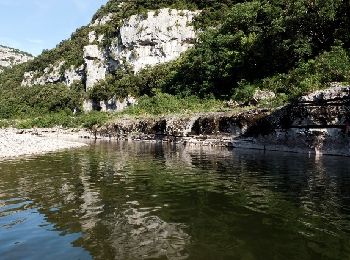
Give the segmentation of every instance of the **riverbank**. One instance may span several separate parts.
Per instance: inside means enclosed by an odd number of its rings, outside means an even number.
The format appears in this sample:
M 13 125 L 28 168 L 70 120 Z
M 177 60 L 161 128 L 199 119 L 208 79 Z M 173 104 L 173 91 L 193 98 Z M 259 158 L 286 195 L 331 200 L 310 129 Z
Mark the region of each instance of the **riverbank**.
M 253 109 L 236 113 L 231 112 L 201 113 L 190 115 L 167 116 L 152 118 L 122 118 L 99 127 L 93 127 L 92 132 L 93 136 L 97 138 L 143 141 L 152 141 L 176 143 L 187 145 L 216 146 L 224 146 L 228 147 L 304 153 L 308 154 L 350 156 L 350 87 L 338 86 L 309 94 L 300 98 L 291 104 L 275 109 Z
M 198 113 L 187 115 L 169 115 L 153 117 L 124 117 L 115 119 L 104 124 L 91 126 L 91 129 L 52 128 L 19 130 L 1 130 L 0 142 L 1 146 L 0 157 L 17 156 L 24 154 L 35 154 L 82 146 L 83 139 L 126 140 L 148 142 L 159 142 L 184 145 L 213 146 L 304 153 L 308 154 L 350 156 L 350 87 L 333 87 L 304 96 L 291 104 L 275 109 L 269 109 L 257 108 L 239 111 Z
M 37 155 L 52 152 L 68 149 L 82 147 L 88 145 L 79 140 L 78 139 L 78 135 L 74 134 L 75 135 L 62 134 L 56 131 L 55 134 L 53 130 L 45 130 L 45 134 L 43 134 L 43 130 L 39 131 L 36 129 L 27 130 L 9 129 L 0 129 L 0 159 L 13 158 L 29 155 Z

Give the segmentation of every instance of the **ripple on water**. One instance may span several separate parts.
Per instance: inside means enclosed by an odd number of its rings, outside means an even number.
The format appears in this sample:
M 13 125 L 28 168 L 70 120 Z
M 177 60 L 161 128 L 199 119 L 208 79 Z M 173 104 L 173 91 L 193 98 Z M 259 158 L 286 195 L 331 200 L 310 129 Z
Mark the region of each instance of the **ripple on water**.
M 28 159 L 0 163 L 0 253 L 10 259 L 43 257 L 77 259 L 141 259 L 145 258 L 162 259 L 345 259 L 350 255 L 350 189 L 350 162 L 341 158 L 326 158 L 318 160 L 301 155 L 247 151 L 231 151 L 216 149 L 183 149 L 160 145 L 101 143 L 86 149 L 62 152 Z
M 33 201 L 27 201 L 23 199 L 18 198 L 5 201 L 1 201 L 0 212 L 0 251 L 1 259 L 61 259 L 65 257 L 80 259 L 91 259 L 90 254 L 81 248 L 74 248 L 71 243 L 81 236 L 79 233 L 73 233 L 64 237 L 60 236 L 61 232 L 54 228 L 46 219 L 45 215 L 41 214 L 39 209 L 34 206 Z

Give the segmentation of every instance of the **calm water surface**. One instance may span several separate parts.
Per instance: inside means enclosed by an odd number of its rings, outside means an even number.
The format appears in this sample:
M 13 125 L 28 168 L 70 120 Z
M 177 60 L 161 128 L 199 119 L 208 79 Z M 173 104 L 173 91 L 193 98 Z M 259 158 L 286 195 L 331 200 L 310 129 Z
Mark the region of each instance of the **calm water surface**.
M 350 159 L 339 157 L 318 158 L 295 154 L 252 151 L 230 151 L 222 149 L 185 149 L 153 144 L 131 143 L 99 143 L 86 148 L 24 159 L 0 162 L 0 259 L 227 259 L 350 259 Z

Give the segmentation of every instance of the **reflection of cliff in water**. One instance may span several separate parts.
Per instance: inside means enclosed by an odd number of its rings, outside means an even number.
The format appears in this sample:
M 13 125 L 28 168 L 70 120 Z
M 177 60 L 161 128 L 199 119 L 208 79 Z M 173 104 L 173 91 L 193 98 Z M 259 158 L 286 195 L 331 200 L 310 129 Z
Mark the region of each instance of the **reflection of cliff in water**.
M 166 257 L 169 259 L 185 259 L 189 256 L 186 250 L 186 246 L 190 240 L 190 236 L 183 231 L 183 225 L 179 224 L 165 222 L 156 216 L 149 216 L 146 212 L 142 212 L 135 209 L 129 209 L 117 215 L 115 223 L 109 223 L 113 229 L 110 239 L 115 251 L 115 259 L 154 259 L 162 257 Z
M 219 254 L 236 243 L 239 248 L 251 230 L 247 227 L 252 223 L 265 221 L 267 214 L 277 223 L 285 221 L 291 226 L 296 226 L 321 240 L 324 235 L 320 230 L 350 232 L 349 224 L 344 219 L 350 215 L 350 178 L 349 174 L 350 162 L 344 159 L 340 162 L 338 157 L 308 158 L 303 155 L 244 150 L 233 151 L 217 148 L 180 148 L 168 144 L 122 143 L 101 143 L 86 149 L 43 156 L 36 159 L 0 163 L 0 199 L 14 195 L 32 200 L 41 213 L 63 233 L 83 232 L 83 237 L 76 242 L 75 246 L 82 246 L 98 259 L 121 259 L 160 258 L 179 259 L 191 256 L 188 250 L 200 240 L 203 249 L 196 253 L 204 258 L 209 251 Z M 271 232 L 264 226 L 258 226 L 260 233 Z M 242 230 L 232 226 L 232 221 L 242 224 Z M 204 225 L 210 225 L 210 232 L 202 232 Z M 228 230 L 225 234 L 219 230 Z M 310 231 L 310 226 L 315 228 Z
M 263 193 L 276 192 L 284 194 L 285 198 L 295 203 L 299 206 L 304 204 L 305 209 L 312 210 L 310 209 L 325 211 L 334 210 L 335 212 L 344 210 L 341 207 L 337 208 L 338 203 L 333 203 L 348 197 L 344 203 L 350 206 L 350 191 L 349 187 L 350 167 L 350 160 L 339 157 L 326 156 L 322 157 L 313 156 L 309 157 L 304 155 L 289 153 L 256 151 L 246 150 L 236 150 L 228 152 L 224 149 L 218 154 L 217 149 L 209 150 L 200 150 L 194 151 L 190 149 L 191 163 L 192 167 L 198 168 L 215 170 L 221 173 L 224 180 L 229 180 L 230 182 L 243 185 L 254 194 L 257 192 Z

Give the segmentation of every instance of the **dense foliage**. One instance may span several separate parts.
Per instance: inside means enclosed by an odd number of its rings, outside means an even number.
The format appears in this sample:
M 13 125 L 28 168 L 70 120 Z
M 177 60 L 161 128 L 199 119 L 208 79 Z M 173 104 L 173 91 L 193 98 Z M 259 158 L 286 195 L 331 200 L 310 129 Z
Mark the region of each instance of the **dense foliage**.
M 71 112 L 80 108 L 83 96 L 84 95 L 81 84 L 74 84 L 71 88 L 67 88 L 64 84 L 52 84 L 50 85 L 26 87 L 28 88 L 20 87 L 11 90 L 5 89 L 0 89 L 0 118 L 10 118 L 17 117 L 22 118 L 31 117 L 44 114 L 62 111 L 66 111 L 69 115 L 73 113 Z
M 54 110 L 41 114 L 28 115 L 21 118 L 13 119 L 0 119 L 0 127 L 8 127 L 10 126 L 19 128 L 48 127 L 60 126 L 67 127 L 80 127 L 91 128 L 95 125 L 102 125 L 108 121 L 122 116 L 135 117 L 146 117 L 161 116 L 167 114 L 190 114 L 196 112 L 227 111 L 229 109 L 224 102 L 214 99 L 201 99 L 195 96 L 186 97 L 184 98 L 158 92 L 153 95 L 155 96 L 142 96 L 139 100 L 138 104 L 131 106 L 119 113 L 113 114 L 103 113 L 95 111 L 88 113 L 79 113 L 74 115 L 68 110 Z
M 215 99 L 201 99 L 196 96 L 180 97 L 175 96 L 158 92 L 157 92 L 152 96 L 150 97 L 146 95 L 142 96 L 138 101 L 137 105 L 128 107 L 126 110 L 121 113 L 131 115 L 153 115 L 176 114 L 189 114 L 195 112 L 199 112 L 224 111 L 228 109 L 223 102 Z
M 318 71 L 305 68 L 311 66 L 310 62 L 314 60 L 322 63 L 324 67 L 332 67 L 340 73 L 349 71 L 347 53 L 350 46 L 349 35 L 349 14 L 350 10 L 348 1 L 312 1 L 300 0 L 296 1 L 272 0 L 268 1 L 251 1 L 234 5 L 224 16 L 221 25 L 216 28 L 210 29 L 203 33 L 197 46 L 186 55 L 167 87 L 167 91 L 174 93 L 194 93 L 204 96 L 212 93 L 217 97 L 230 97 L 236 89 L 242 87 L 242 82 L 259 86 L 267 78 L 281 74 L 288 74 L 288 84 L 278 90 L 285 93 L 289 93 L 289 87 L 295 87 L 302 78 L 310 78 L 313 73 L 325 73 L 326 78 L 328 71 Z M 321 81 L 322 84 L 334 80 L 349 80 L 347 72 L 341 76 L 336 77 L 332 76 Z M 295 75 L 295 70 L 299 71 L 294 84 L 292 79 Z M 302 90 L 314 88 L 311 81 L 310 85 Z M 344 56 L 342 60 L 339 56 Z
M 106 98 L 114 95 L 123 96 L 127 93 L 152 94 L 152 89 L 157 88 L 166 93 L 185 96 L 194 95 L 201 97 L 213 96 L 220 98 L 228 99 L 232 97 L 240 99 L 242 92 L 252 92 L 257 88 L 271 89 L 282 95 L 293 97 L 300 95 L 305 92 L 327 86 L 332 81 L 349 81 L 349 61 L 348 52 L 350 45 L 349 35 L 350 9 L 348 1 L 338 0 L 313 1 L 305 0 L 290 1 L 282 0 L 230 1 L 202 1 L 198 0 L 178 1 L 129 1 L 127 10 L 137 7 L 144 8 L 160 8 L 167 4 L 174 7 L 195 8 L 205 9 L 196 21 L 196 26 L 204 30 L 195 48 L 189 51 L 177 61 L 146 69 L 135 75 L 127 69 L 122 73 L 118 72 L 106 81 L 99 84 L 93 92 L 92 97 Z M 118 9 L 119 1 L 110 1 L 100 12 L 107 12 Z
M 93 21 L 113 12 L 113 19 L 109 23 L 95 28 L 98 32 L 106 35 L 103 45 L 108 46 L 110 39 L 115 36 L 118 27 L 123 19 L 133 14 L 146 12 L 146 10 L 167 7 L 182 9 L 202 9 L 194 24 L 202 32 L 195 47 L 185 53 L 178 60 L 145 69 L 136 74 L 127 66 L 116 71 L 98 84 L 87 95 L 96 100 L 105 100 L 114 96 L 124 97 L 130 94 L 137 96 L 147 95 L 146 101 L 151 103 L 150 99 L 161 92 L 176 96 L 189 97 L 247 100 L 257 88 L 273 90 L 282 100 L 289 100 L 306 92 L 326 87 L 333 81 L 350 82 L 350 2 L 346 0 L 255 0 L 251 1 L 227 0 L 218 1 L 204 0 L 142 0 L 128 1 L 120 5 L 122 1 L 111 0 L 95 14 Z M 84 27 L 76 31 L 70 39 L 62 42 L 54 50 L 46 51 L 33 61 L 8 69 L 0 75 L 0 117 L 6 118 L 31 113 L 46 113 L 79 107 L 79 99 L 82 95 L 82 87 L 68 89 L 61 85 L 27 88 L 19 87 L 24 71 L 33 70 L 42 70 L 49 64 L 62 59 L 66 60 L 65 66 L 82 64 L 82 49 L 87 43 L 89 28 Z

